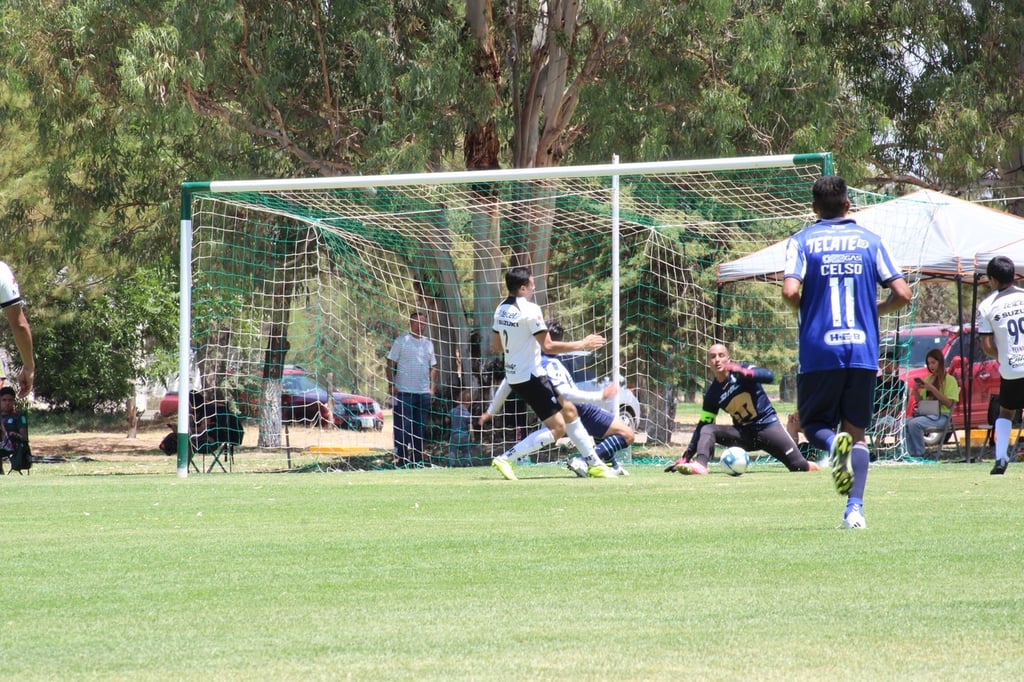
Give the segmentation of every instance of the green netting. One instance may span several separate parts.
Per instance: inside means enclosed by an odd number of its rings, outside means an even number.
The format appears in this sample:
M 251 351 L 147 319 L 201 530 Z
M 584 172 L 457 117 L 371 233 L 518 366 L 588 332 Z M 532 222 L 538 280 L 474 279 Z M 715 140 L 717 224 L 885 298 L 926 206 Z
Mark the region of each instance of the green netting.
M 407 330 L 409 312 L 423 309 L 438 354 L 441 382 L 428 435 L 436 462 L 446 461 L 447 413 L 456 390 L 470 387 L 477 410 L 486 405 L 496 381 L 490 348 L 492 313 L 504 294 L 503 274 L 512 263 L 530 264 L 538 284 L 537 302 L 575 338 L 593 332 L 612 335 L 612 177 L 592 174 L 588 176 L 432 183 L 427 175 L 422 182 L 348 187 L 225 192 L 198 189 L 191 193 L 192 255 L 191 361 L 204 392 L 256 421 L 261 447 L 280 447 L 280 366 L 300 365 L 321 385 L 372 398 L 388 408 L 384 360 L 393 339 Z M 642 433 L 634 449 L 685 446 L 696 417 L 695 403 L 706 380 L 705 349 L 718 339 L 731 344 L 733 357 L 772 368 L 781 380 L 777 390 L 782 416 L 791 406 L 796 355 L 795 316 L 783 307 L 777 282 L 768 277 L 718 285 L 717 265 L 759 250 L 787 237 L 810 221 L 810 186 L 822 172 L 822 157 L 810 156 L 803 165 L 718 171 L 654 171 L 619 175 L 619 373 L 642 407 L 640 414 L 628 415 Z M 526 420 L 512 411 L 480 437 L 481 461 L 522 433 Z M 590 358 L 584 371 L 597 380 L 616 371 L 610 344 Z M 359 434 L 324 428 L 315 435 L 318 443 L 358 442 Z M 885 198 L 856 192 L 854 202 L 863 206 Z M 913 319 L 909 311 L 895 325 Z M 912 228 L 906 239 L 921 239 Z

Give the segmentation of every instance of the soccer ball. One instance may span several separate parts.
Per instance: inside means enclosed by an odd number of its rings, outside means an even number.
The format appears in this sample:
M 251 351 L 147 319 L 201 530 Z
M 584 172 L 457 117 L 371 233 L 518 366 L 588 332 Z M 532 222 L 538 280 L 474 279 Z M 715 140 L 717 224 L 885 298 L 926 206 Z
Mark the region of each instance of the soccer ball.
M 724 450 L 721 456 L 721 464 L 726 473 L 732 476 L 739 476 L 746 471 L 749 463 L 749 458 L 748 454 L 744 449 L 737 446 L 733 446 Z

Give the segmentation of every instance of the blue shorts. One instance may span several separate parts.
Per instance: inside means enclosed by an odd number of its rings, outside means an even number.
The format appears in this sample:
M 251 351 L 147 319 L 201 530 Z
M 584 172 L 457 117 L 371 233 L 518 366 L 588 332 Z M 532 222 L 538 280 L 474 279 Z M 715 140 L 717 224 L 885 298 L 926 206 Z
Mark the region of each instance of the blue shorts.
M 588 434 L 596 440 L 600 440 L 604 437 L 611 425 L 615 416 L 606 410 L 591 404 L 580 404 L 576 405 L 579 416 Z
M 874 392 L 877 372 L 873 370 L 856 368 L 829 370 L 799 374 L 797 378 L 797 407 L 802 427 L 812 424 L 823 424 L 834 430 L 843 420 L 856 427 L 865 429 L 870 425 L 873 412 Z

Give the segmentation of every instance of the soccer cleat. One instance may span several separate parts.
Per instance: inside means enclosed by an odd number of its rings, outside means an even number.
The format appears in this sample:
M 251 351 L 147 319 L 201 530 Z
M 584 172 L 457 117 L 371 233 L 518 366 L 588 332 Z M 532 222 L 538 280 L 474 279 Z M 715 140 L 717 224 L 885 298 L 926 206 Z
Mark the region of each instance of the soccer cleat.
M 673 472 L 677 471 L 680 466 L 688 463 L 690 460 L 689 456 L 684 455 L 673 462 L 667 466 L 664 470 L 666 472 Z
M 1006 472 L 1008 465 L 1008 458 L 1006 459 L 997 459 L 990 473 L 992 475 L 1002 475 Z
M 834 438 L 829 453 L 829 458 L 832 462 L 832 474 L 835 487 L 839 495 L 847 495 L 852 488 L 854 480 L 851 458 L 852 438 L 847 432 L 839 432 Z
M 866 529 L 866 521 L 860 505 L 855 505 L 845 514 L 841 527 L 844 529 Z
M 707 475 L 708 471 L 707 467 L 695 461 L 687 462 L 681 464 L 676 467 L 676 471 L 684 475 Z
M 584 478 L 588 477 L 588 466 L 585 460 L 582 456 L 576 456 L 568 460 L 567 467 L 579 477 Z
M 617 461 L 615 461 L 610 465 L 612 470 L 616 475 L 621 476 L 629 476 L 629 472 Z
M 818 471 L 820 468 L 818 464 L 816 462 L 808 461 L 808 471 Z
M 499 457 L 492 459 L 492 466 L 499 471 L 506 480 L 518 480 L 512 468 L 511 462 L 506 459 Z
M 614 478 L 616 475 L 612 469 L 604 464 L 603 463 L 590 466 L 587 473 L 588 477 L 597 478 Z

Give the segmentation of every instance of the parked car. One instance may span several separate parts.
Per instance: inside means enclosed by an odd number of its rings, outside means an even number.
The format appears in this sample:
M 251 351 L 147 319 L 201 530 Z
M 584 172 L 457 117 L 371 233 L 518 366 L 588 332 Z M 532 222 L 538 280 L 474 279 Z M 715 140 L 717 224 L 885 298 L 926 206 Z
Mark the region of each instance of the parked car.
M 340 428 L 363 431 L 368 430 L 382 431 L 383 425 L 383 412 L 379 403 L 371 398 L 364 396 L 336 391 L 331 394 L 334 400 L 334 418 L 336 425 Z
M 383 426 L 383 414 L 379 404 L 370 397 L 340 392 L 329 393 L 303 367 L 296 365 L 286 365 L 282 372 L 282 386 L 281 413 L 283 422 L 329 424 L 342 428 L 357 430 L 381 430 Z M 162 416 L 169 417 L 177 414 L 178 392 L 168 392 L 160 403 L 159 411 Z M 239 402 L 252 408 L 254 414 L 258 396 L 244 392 L 239 398 Z M 333 397 L 333 413 L 330 407 L 331 403 Z
M 912 325 L 883 337 L 881 344 L 883 350 L 896 345 L 909 346 L 909 360 L 905 361 L 905 366 L 912 368 L 925 367 L 925 359 L 928 352 L 934 348 L 945 351 L 952 339 L 956 336 L 957 326 L 938 323 L 920 323 Z
M 592 351 L 577 351 L 559 355 L 558 358 L 569 371 L 578 388 L 587 391 L 602 391 L 611 381 L 611 377 L 605 377 L 599 380 L 596 375 L 595 365 L 591 359 Z M 635 431 L 639 430 L 641 415 L 641 407 L 635 394 L 621 379 L 618 389 L 619 417 Z M 607 409 L 611 409 L 610 400 Z
M 908 405 L 907 416 L 912 415 L 916 404 L 916 393 L 913 389 L 915 379 L 926 377 L 925 356 L 931 348 L 941 348 L 947 371 L 956 378 L 961 388 L 960 400 L 953 412 L 954 423 L 961 429 L 967 422 L 966 416 L 969 406 L 971 426 L 977 427 L 989 423 L 989 407 L 993 397 L 998 395 L 1000 382 L 997 360 L 987 357 L 981 349 L 980 341 L 970 325 L 965 325 L 963 329 L 949 325 L 915 325 L 898 336 L 890 335 L 883 339 L 883 348 L 898 342 L 910 343 L 910 360 L 907 367 L 901 367 L 900 376 L 907 384 Z M 971 369 L 965 373 L 964 364 Z
M 168 391 L 161 400 L 158 407 L 158 413 L 160 417 L 167 418 L 176 416 L 178 407 L 178 393 L 175 391 Z

